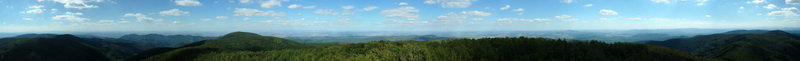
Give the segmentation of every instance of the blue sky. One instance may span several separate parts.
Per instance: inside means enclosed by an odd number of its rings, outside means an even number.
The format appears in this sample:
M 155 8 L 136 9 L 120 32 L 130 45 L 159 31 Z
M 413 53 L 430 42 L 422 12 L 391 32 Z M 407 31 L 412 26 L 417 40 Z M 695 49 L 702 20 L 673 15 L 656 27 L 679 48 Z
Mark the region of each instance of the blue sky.
M 800 27 L 800 16 L 796 7 L 800 5 L 800 1 L 794 0 L 0 0 L 0 26 L 1 32 L 65 31 L 233 31 L 256 30 L 312 30 L 355 31 L 389 30 L 400 31 L 459 31 L 482 30 L 603 30 L 648 29 L 695 28 L 796 28 Z

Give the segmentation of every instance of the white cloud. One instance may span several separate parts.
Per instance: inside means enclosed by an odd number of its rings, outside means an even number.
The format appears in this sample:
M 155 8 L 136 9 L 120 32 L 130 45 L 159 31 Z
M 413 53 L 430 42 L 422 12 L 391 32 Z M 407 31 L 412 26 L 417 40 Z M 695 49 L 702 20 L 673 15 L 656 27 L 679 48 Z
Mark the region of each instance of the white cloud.
M 744 9 L 746 7 L 740 6 L 739 9 Z
M 516 9 L 512 11 L 515 12 L 524 11 L 526 9 L 520 8 Z
M 705 15 L 705 17 L 711 17 L 711 15 Z
M 240 0 L 240 3 L 250 3 L 250 0 Z
M 701 2 L 696 5 L 705 5 L 703 4 L 709 0 L 696 0 Z
M 510 8 L 510 5 L 505 5 L 505 6 L 500 8 L 500 10 L 506 10 Z
M 290 5 L 286 8 L 293 9 L 301 7 L 301 5 L 293 4 L 291 5 Z
M 182 22 L 179 21 L 173 21 L 172 24 L 178 24 Z
M 119 21 L 116 23 L 130 23 L 130 21 Z
M 243 8 L 236 8 L 234 11 L 234 16 L 285 16 L 285 14 L 286 13 L 273 11 L 269 10 L 271 11 L 266 11 L 266 12 L 255 9 Z
M 76 22 L 81 22 L 90 20 L 91 19 L 85 18 L 84 18 L 76 16 L 77 15 L 82 15 L 82 13 L 76 12 L 77 13 L 68 12 L 64 15 L 57 15 L 53 17 L 52 18 L 52 19 L 59 20 L 66 20 Z
M 565 15 L 558 15 L 560 16 L 555 16 L 555 18 L 559 19 L 563 19 L 572 17 L 573 16 Z
M 304 6 L 301 8 L 308 9 L 312 9 L 316 7 L 317 6 Z
M 355 6 L 347 5 L 345 6 L 341 6 L 341 8 L 345 10 L 349 10 L 355 8 Z
M 433 20 L 434 22 L 443 23 L 457 23 L 462 22 L 470 17 L 477 17 L 484 16 L 488 16 L 492 15 L 491 13 L 478 11 L 462 11 L 462 12 L 455 14 L 457 13 L 449 13 L 446 15 L 438 16 L 437 19 Z
M 398 3 L 398 5 L 407 5 L 409 4 L 405 2 L 402 2 Z
M 430 22 L 428 21 L 409 21 L 395 20 L 386 20 L 388 21 L 384 21 L 383 23 L 396 24 L 425 24 Z
M 305 6 L 296 4 L 292 4 L 292 5 L 287 6 L 287 8 L 292 9 L 300 8 L 309 9 L 315 8 L 317 6 Z
M 35 6 L 30 6 L 27 8 L 36 9 L 43 8 L 45 6 L 41 5 L 33 5 Z
M 202 6 L 202 3 L 198 2 L 200 1 L 192 0 L 177 0 L 173 1 L 178 5 L 183 6 Z
M 171 10 L 162 11 L 158 13 L 161 14 L 163 16 L 169 15 L 174 16 L 182 16 L 190 14 L 188 13 L 190 12 L 181 11 L 178 9 L 169 9 Z
M 204 18 L 199 20 L 203 21 L 212 21 L 214 19 L 210 19 Z
M 785 0 L 785 3 L 791 5 L 800 5 L 800 1 L 796 0 Z
M 592 7 L 594 5 L 592 4 L 587 4 L 582 7 Z
M 34 20 L 31 18 L 22 18 L 22 20 Z
M 563 0 L 560 2 L 567 3 L 571 3 L 575 1 L 571 0 Z
M 229 19 L 229 17 L 223 16 L 216 16 L 216 19 L 223 20 Z
M 378 8 L 380 7 L 374 6 L 368 6 L 362 9 L 364 11 L 370 11 Z
M 401 7 L 393 9 L 388 9 L 381 11 L 381 14 L 385 16 L 383 17 L 398 18 L 406 18 L 408 20 L 416 20 L 416 18 L 420 16 L 417 14 L 421 11 L 417 9 L 416 9 L 413 7 Z
M 480 21 L 484 21 L 486 19 L 480 18 L 474 18 L 471 20 Z
M 800 15 L 799 15 L 796 13 L 794 12 L 798 10 L 798 9 L 794 7 L 789 7 L 791 8 L 783 8 L 779 11 L 773 11 L 769 13 L 768 14 L 768 15 L 773 16 L 782 16 L 789 17 L 800 16 Z
M 67 12 L 64 14 L 71 15 L 83 15 L 83 13 L 77 12 Z
M 773 9 L 777 8 L 777 6 L 773 4 L 768 4 L 767 6 L 763 6 L 763 8 L 770 9 L 770 10 Z
M 657 21 L 670 21 L 672 19 L 664 18 L 650 18 L 646 20 Z
M 657 3 L 671 3 L 670 0 L 650 0 Z
M 89 5 L 85 3 L 97 2 L 101 2 L 104 0 L 52 0 L 56 2 L 65 4 L 64 7 L 67 8 L 74 8 L 78 9 L 91 8 L 96 8 L 99 6 Z
M 115 21 L 111 20 L 99 20 L 98 23 L 115 23 Z
M 250 18 L 243 18 L 242 20 L 248 21 L 249 20 L 253 20 Z
M 765 1 L 766 0 L 755 0 L 746 2 L 747 3 L 761 3 Z
M 163 21 L 163 19 L 157 19 L 149 17 L 147 17 L 147 16 L 140 13 L 127 13 L 122 17 L 133 17 L 137 19 L 135 20 L 139 22 L 143 22 L 158 21 Z
M 336 15 L 340 14 L 332 11 L 334 10 L 330 9 L 320 9 L 316 10 L 312 13 L 321 14 L 334 15 Z
M 43 11 L 43 9 L 32 9 L 30 10 L 29 10 L 21 12 L 19 13 L 24 13 L 33 14 L 42 13 Z
M 281 2 L 276 0 L 268 0 L 270 1 L 263 2 L 261 3 L 261 7 L 264 8 L 272 8 L 281 6 Z
M 602 15 L 618 15 L 618 12 L 611 10 L 603 9 L 598 12 Z
M 476 0 L 427 0 L 423 2 L 426 4 L 434 4 L 438 3 L 442 6 L 440 7 L 447 8 L 465 8 L 469 7 L 472 3 L 473 2 L 478 1 Z
M 538 18 L 532 19 L 528 19 L 512 18 L 499 18 L 501 19 L 496 19 L 498 20 L 494 22 L 501 23 L 508 23 L 523 22 L 535 22 L 548 21 L 552 19 L 546 19 Z

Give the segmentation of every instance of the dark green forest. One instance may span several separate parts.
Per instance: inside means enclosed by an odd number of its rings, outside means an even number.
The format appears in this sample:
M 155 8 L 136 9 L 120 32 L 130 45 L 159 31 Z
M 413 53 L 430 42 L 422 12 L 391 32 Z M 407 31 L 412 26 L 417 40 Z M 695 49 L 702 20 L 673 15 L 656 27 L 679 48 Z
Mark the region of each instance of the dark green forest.
M 328 61 L 332 60 L 341 61 L 424 61 L 506 61 L 797 61 L 800 56 L 800 37 L 780 30 L 737 30 L 723 33 L 696 36 L 688 38 L 677 38 L 664 41 L 624 42 L 602 42 L 598 40 L 575 40 L 532 37 L 506 37 L 484 38 L 452 38 L 437 40 L 408 40 L 404 41 L 392 40 L 380 40 L 361 43 L 319 42 L 304 42 L 282 38 L 262 35 L 246 32 L 234 32 L 218 37 L 205 37 L 185 35 L 159 35 L 155 34 L 143 35 L 128 35 L 118 38 L 107 38 L 83 35 L 57 34 L 28 34 L 5 38 L 0 38 L 0 61 Z M 402 39 L 433 39 L 440 38 L 434 36 L 403 38 Z

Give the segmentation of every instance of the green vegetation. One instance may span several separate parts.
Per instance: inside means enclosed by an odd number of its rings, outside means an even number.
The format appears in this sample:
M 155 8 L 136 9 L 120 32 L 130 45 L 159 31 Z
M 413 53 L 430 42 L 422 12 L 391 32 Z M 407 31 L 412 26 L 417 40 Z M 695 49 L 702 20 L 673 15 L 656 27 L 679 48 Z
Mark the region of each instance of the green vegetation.
M 727 60 L 755 61 L 793 61 L 800 60 L 800 53 L 797 52 L 800 51 L 800 37 L 778 30 L 771 31 L 761 30 L 739 30 L 718 34 L 697 36 L 692 38 L 680 39 L 674 39 L 661 42 L 656 41 L 648 42 L 646 43 L 650 44 L 659 45 L 688 52 L 690 52 L 694 55 L 711 58 L 717 58 Z
M 350 36 L 330 37 L 286 37 L 286 39 L 299 41 L 302 42 L 310 42 L 314 43 L 325 42 L 334 42 L 353 43 L 363 43 L 373 41 L 383 40 L 388 41 L 404 41 L 413 40 L 417 41 L 436 40 L 442 40 L 448 38 L 446 37 L 440 37 L 433 35 L 414 35 L 412 36 Z
M 696 57 L 686 53 L 662 47 L 632 43 L 614 43 L 610 44 L 597 41 L 580 41 L 576 40 L 570 41 L 559 39 L 537 38 L 528 38 L 524 37 L 514 38 L 492 38 L 470 39 L 457 39 L 422 41 L 377 41 L 366 43 L 347 44 L 335 46 L 321 47 L 310 47 L 309 44 L 298 43 L 294 41 L 242 32 L 235 32 L 224 36 L 220 39 L 207 40 L 203 42 L 194 43 L 168 52 L 150 57 L 144 60 L 153 61 L 200 60 L 209 60 L 213 61 L 218 60 L 243 61 L 267 61 L 271 60 L 288 61 L 327 60 L 358 61 L 372 60 L 375 61 L 398 60 L 422 60 L 445 61 L 484 60 L 502 61 L 507 60 L 575 60 L 583 61 L 590 60 L 624 60 L 641 61 L 664 60 L 676 60 L 680 61 L 687 60 L 705 60 L 705 58 Z
M 71 35 L 57 35 L 52 37 L 40 38 L 7 38 L 1 39 L 4 44 L 0 44 L 3 48 L 0 52 L 0 61 L 106 61 L 113 60 L 109 57 L 103 54 L 103 52 L 98 50 L 98 49 L 84 43 L 82 39 Z

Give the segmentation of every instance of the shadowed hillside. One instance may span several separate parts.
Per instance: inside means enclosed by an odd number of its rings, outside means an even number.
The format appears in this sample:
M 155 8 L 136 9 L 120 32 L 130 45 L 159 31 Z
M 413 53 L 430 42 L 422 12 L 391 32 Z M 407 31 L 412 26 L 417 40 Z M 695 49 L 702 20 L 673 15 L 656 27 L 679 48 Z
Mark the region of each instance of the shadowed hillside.
M 673 39 L 665 41 L 654 41 L 646 42 L 649 44 L 658 45 L 667 47 L 691 53 L 698 56 L 713 58 L 718 58 L 728 60 L 756 61 L 791 61 L 800 60 L 800 53 L 797 52 L 800 51 L 800 37 L 783 31 L 777 30 L 768 31 L 766 30 L 737 30 L 724 33 L 717 34 L 696 36 L 691 38 L 679 39 Z

